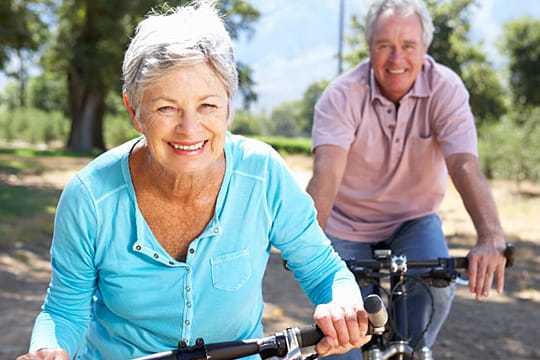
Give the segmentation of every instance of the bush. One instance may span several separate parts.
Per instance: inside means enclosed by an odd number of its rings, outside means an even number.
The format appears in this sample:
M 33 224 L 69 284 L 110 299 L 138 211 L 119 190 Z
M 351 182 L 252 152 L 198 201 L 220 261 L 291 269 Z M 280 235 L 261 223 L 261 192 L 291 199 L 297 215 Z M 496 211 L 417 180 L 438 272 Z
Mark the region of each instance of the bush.
M 119 145 L 128 140 L 141 135 L 135 130 L 127 112 L 125 114 L 113 115 L 106 115 L 104 119 L 104 140 L 107 148 L 111 148 L 115 146 Z
M 483 171 L 489 179 L 510 179 L 519 183 L 525 180 L 540 181 L 540 154 L 537 149 L 540 139 L 540 107 L 531 110 L 512 113 L 497 123 L 482 127 L 479 142 L 480 159 Z
M 16 140 L 24 141 L 33 144 L 49 144 L 60 141 L 64 143 L 68 135 L 70 123 L 68 119 L 59 111 L 53 111 L 47 112 L 33 108 L 22 108 L 10 110 L 3 108 L 0 111 L 0 139 L 9 142 Z
M 256 136 L 257 139 L 266 143 L 270 145 L 275 149 L 282 155 L 293 154 L 301 154 L 311 156 L 311 138 L 296 138 L 280 137 Z

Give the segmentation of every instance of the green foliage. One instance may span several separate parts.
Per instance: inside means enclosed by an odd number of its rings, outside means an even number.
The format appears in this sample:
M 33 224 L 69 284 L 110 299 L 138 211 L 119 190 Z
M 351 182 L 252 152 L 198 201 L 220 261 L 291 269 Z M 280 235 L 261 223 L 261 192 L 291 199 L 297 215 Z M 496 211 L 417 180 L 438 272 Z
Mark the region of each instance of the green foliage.
M 37 169 L 41 170 L 40 165 L 32 160 L 32 158 L 44 156 L 51 157 L 76 157 L 93 158 L 100 154 L 100 152 L 93 152 L 87 153 L 77 152 L 61 148 L 49 148 L 45 149 L 29 148 L 20 148 L 0 148 L 0 155 L 4 154 L 13 155 L 19 157 L 24 158 L 24 162 L 16 163 L 10 162 L 10 167 L 22 172 L 27 171 L 34 171 Z M 0 160 L 0 167 L 5 167 L 6 162 Z
M 33 108 L 21 108 L 10 110 L 4 108 L 0 108 L 0 139 L 6 141 L 22 140 L 32 144 L 49 144 L 56 141 L 65 139 L 69 130 L 69 120 L 59 111 L 53 111 L 47 112 Z
M 507 111 L 505 91 L 501 83 L 498 75 L 494 70 L 492 66 L 486 62 L 479 62 L 473 61 L 466 64 L 463 69 L 462 78 L 466 87 L 470 93 L 470 104 L 478 124 L 490 121 L 498 121 Z
M 486 57 L 469 43 L 468 35 L 471 28 L 471 24 L 470 19 L 473 6 L 476 6 L 476 0 L 428 0 L 427 3 L 433 20 L 434 28 L 434 35 L 432 44 L 430 46 L 429 52 L 436 60 L 449 67 L 461 75 L 463 64 L 470 61 L 481 61 Z
M 253 79 L 253 71 L 250 67 L 238 61 L 237 65 L 239 88 L 239 92 L 242 97 L 243 101 L 243 109 L 246 110 L 250 107 L 251 104 L 257 101 L 257 95 L 253 89 L 255 82 Z
M 315 110 L 315 105 L 318 100 L 327 86 L 330 80 L 322 80 L 311 84 L 303 94 L 303 99 L 301 105 L 301 112 L 300 116 L 301 120 L 300 126 L 302 135 L 303 134 L 306 136 L 310 136 L 313 123 L 314 114 Z
M 275 136 L 292 137 L 296 137 L 301 135 L 302 121 L 303 123 L 302 114 L 302 102 L 298 100 L 295 101 L 283 102 L 274 107 L 270 117 L 270 122 L 268 125 L 269 129 L 269 133 Z
M 345 38 L 347 44 L 351 51 L 344 54 L 343 58 L 346 64 L 347 64 L 351 67 L 361 62 L 369 57 L 369 52 L 367 44 L 365 38 L 365 21 L 364 17 L 360 17 L 356 15 L 352 15 L 350 27 L 352 35 Z
M 235 113 L 233 122 L 229 127 L 230 131 L 237 134 L 248 135 L 261 135 L 263 132 L 263 127 L 262 118 L 254 116 L 249 111 L 243 110 Z
M 140 135 L 134 128 L 129 116 L 126 110 L 126 113 L 117 115 L 107 114 L 104 120 L 104 138 L 107 148 L 111 148 L 121 144 L 128 140 Z
M 504 102 L 505 92 L 501 84 L 501 80 L 480 48 L 482 44 L 474 45 L 470 42 L 469 35 L 471 28 L 471 20 L 472 10 L 478 5 L 476 0 L 455 0 L 449 1 L 431 0 L 427 2 L 432 16 L 435 29 L 434 38 L 429 50 L 430 55 L 439 62 L 453 69 L 462 79 L 470 94 L 470 103 L 479 124 L 490 119 L 498 119 L 507 111 Z
M 252 137 L 271 145 L 275 149 L 282 155 L 295 154 L 311 155 L 311 139 L 307 138 L 295 138 L 275 136 L 254 136 Z
M 12 80 L 8 80 L 5 86 L 3 91 L 0 95 L 0 104 L 5 105 L 7 108 L 12 109 L 20 107 L 19 96 L 19 86 L 16 82 Z
M 31 79 L 29 85 L 29 101 L 28 106 L 45 111 L 59 111 L 68 117 L 69 115 L 68 97 L 66 83 L 64 79 L 58 78 L 56 73 L 46 72 L 36 77 Z
M 274 107 L 267 124 L 265 133 L 269 135 L 289 137 L 309 137 L 311 134 L 311 130 L 313 122 L 314 112 L 315 105 L 329 82 L 329 80 L 322 80 L 313 83 L 306 89 L 301 100 L 283 102 Z
M 509 67 L 510 77 L 509 81 L 512 92 L 514 103 L 519 106 L 540 106 L 540 93 L 538 90 L 540 87 L 540 19 L 536 19 L 528 17 L 514 20 L 504 25 L 502 36 L 499 46 L 501 52 L 509 56 Z
M 0 68 L 3 68 L 3 66 L 10 56 L 11 51 L 19 52 L 24 50 L 35 51 L 46 41 L 48 34 L 48 27 L 42 16 L 43 12 L 46 12 L 49 1 L 37 0 L 16 1 L 2 0 L 0 3 Z
M 479 129 L 479 144 L 480 158 L 483 171 L 489 178 L 502 179 L 511 179 L 519 183 L 525 180 L 540 181 L 540 153 L 537 148 L 540 143 L 540 107 L 524 111 L 512 112 L 498 123 L 486 124 Z

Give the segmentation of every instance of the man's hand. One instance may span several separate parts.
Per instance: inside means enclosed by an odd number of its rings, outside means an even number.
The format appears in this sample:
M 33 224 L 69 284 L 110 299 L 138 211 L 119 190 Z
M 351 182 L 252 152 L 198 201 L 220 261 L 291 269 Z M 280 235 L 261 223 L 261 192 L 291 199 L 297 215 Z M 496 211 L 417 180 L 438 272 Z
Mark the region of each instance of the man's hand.
M 504 254 L 504 250 L 494 246 L 492 241 L 478 244 L 472 248 L 468 255 L 469 263 L 468 267 L 469 283 L 469 290 L 476 295 L 476 300 L 481 300 L 488 297 L 493 281 L 495 275 L 496 277 L 496 289 L 500 295 L 504 289 L 504 272 L 507 260 Z
M 368 316 L 361 304 L 342 305 L 332 301 L 331 303 L 317 306 L 314 313 L 314 320 L 325 336 L 315 347 L 316 352 L 322 356 L 333 354 L 341 354 L 353 349 L 358 348 L 369 341 L 372 336 L 366 335 L 368 331 Z

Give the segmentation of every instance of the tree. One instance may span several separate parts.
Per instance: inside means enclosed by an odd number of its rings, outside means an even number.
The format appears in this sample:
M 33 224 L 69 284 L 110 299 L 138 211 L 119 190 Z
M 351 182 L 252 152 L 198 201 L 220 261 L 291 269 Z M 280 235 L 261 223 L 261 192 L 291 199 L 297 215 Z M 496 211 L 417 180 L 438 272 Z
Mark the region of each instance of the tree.
M 530 17 L 523 18 L 514 20 L 507 23 L 503 26 L 502 38 L 499 45 L 500 51 L 509 56 L 509 71 L 510 73 L 509 82 L 512 92 L 514 104 L 520 106 L 540 106 L 540 93 L 538 90 L 540 86 L 540 19 L 534 19 Z
M 296 137 L 300 135 L 300 128 L 299 124 L 301 121 L 301 110 L 302 106 L 301 101 L 291 101 L 287 102 L 282 102 L 273 109 L 270 116 L 270 122 L 271 126 L 270 133 L 275 136 Z
M 47 54 L 46 64 L 48 69 L 66 74 L 70 114 L 73 120 L 67 145 L 68 149 L 87 151 L 94 148 L 105 149 L 103 134 L 103 120 L 106 109 L 106 99 L 110 91 L 121 91 L 121 78 L 120 71 L 123 55 L 134 27 L 150 9 L 164 4 L 164 0 L 143 0 L 139 1 L 123 0 L 114 1 L 104 0 L 63 0 L 58 10 L 58 30 L 54 46 Z M 239 32 L 250 31 L 252 23 L 260 14 L 244 0 L 228 0 L 220 2 L 221 9 L 227 16 L 225 20 L 233 37 L 237 36 Z M 179 0 L 168 3 L 172 6 L 185 4 L 188 0 Z
M 435 28 L 433 41 L 430 47 L 429 52 L 436 60 L 454 70 L 462 79 L 470 94 L 471 107 L 479 123 L 500 118 L 507 110 L 504 101 L 505 91 L 501 84 L 500 79 L 485 55 L 480 49 L 481 43 L 473 46 L 470 42 L 469 35 L 471 28 L 470 18 L 473 7 L 477 6 L 477 0 L 427 0 Z
M 231 132 L 244 135 L 262 135 L 263 131 L 263 126 L 261 123 L 261 116 L 258 117 L 245 110 L 236 113 L 233 121 L 229 128 Z
M 19 83 L 18 104 L 21 108 L 26 105 L 25 99 L 26 87 L 28 76 L 28 70 L 27 66 L 35 52 L 39 50 L 41 45 L 46 42 L 49 34 L 47 23 L 42 19 L 42 14 L 47 14 L 50 3 L 46 0 L 2 0 L 0 3 L 0 68 L 5 70 L 5 66 L 9 59 L 16 59 L 17 69 L 13 71 L 6 71 L 6 74 L 17 79 Z
M 60 111 L 64 116 L 69 117 L 69 110 L 67 101 L 68 97 L 64 79 L 56 77 L 57 73 L 45 72 L 38 76 L 30 79 L 28 89 L 29 106 L 46 112 L 53 111 Z
M 313 119 L 315 110 L 315 105 L 318 100 L 327 86 L 329 82 L 328 80 L 322 80 L 317 82 L 313 83 L 308 87 L 304 93 L 301 108 L 300 119 L 300 131 L 305 135 L 310 135 L 313 123 Z
M 434 37 L 428 52 L 436 60 L 454 70 L 462 79 L 470 93 L 473 111 L 480 122 L 490 119 L 499 118 L 506 110 L 504 103 L 504 90 L 496 73 L 484 53 L 478 48 L 483 44 L 471 45 L 468 35 L 471 29 L 470 17 L 472 8 L 478 2 L 474 0 L 427 0 L 426 2 L 432 16 L 434 27 Z M 352 16 L 352 25 L 353 35 L 348 38 L 348 45 L 354 50 L 345 56 L 345 59 L 351 66 L 369 57 L 368 47 L 364 40 L 365 28 L 364 23 L 356 16 Z

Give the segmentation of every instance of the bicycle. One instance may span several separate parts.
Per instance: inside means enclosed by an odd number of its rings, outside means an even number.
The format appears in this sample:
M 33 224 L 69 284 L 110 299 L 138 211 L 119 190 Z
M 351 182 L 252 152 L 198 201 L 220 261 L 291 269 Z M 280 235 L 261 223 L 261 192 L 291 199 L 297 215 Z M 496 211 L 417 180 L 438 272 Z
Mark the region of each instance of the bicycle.
M 171 350 L 137 358 L 131 360 L 204 360 L 208 359 L 217 360 L 231 360 L 258 354 L 262 359 L 275 358 L 287 360 L 313 360 L 318 358 L 318 354 L 314 353 L 304 356 L 301 350 L 315 345 L 322 339 L 324 333 L 314 324 L 301 327 L 289 328 L 285 330 L 263 338 L 213 343 L 206 344 L 202 338 L 197 339 L 195 345 L 189 346 L 183 341 L 179 341 L 177 350 Z M 377 329 L 384 328 L 387 317 L 382 299 L 378 295 L 372 294 L 363 301 L 370 323 L 368 332 L 373 333 Z
M 460 269 L 467 269 L 468 263 L 468 257 L 453 257 L 422 260 L 408 260 L 404 255 L 394 255 L 390 249 L 379 249 L 374 251 L 373 259 L 359 260 L 354 259 L 346 260 L 347 265 L 354 274 L 360 287 L 373 286 L 373 294 L 386 295 L 386 305 L 389 310 L 389 319 L 385 326 L 374 330 L 372 340 L 362 347 L 363 359 L 368 360 L 385 360 L 392 359 L 401 360 L 407 358 L 422 360 L 432 360 L 432 354 L 431 349 L 425 346 L 418 350 L 418 343 L 411 346 L 408 334 L 406 309 L 407 303 L 407 287 L 404 279 L 411 279 L 425 287 L 429 293 L 429 285 L 436 287 L 447 287 L 454 283 L 466 285 L 468 281 L 461 276 Z M 507 259 L 506 268 L 514 265 L 514 248 L 511 244 L 507 244 L 504 254 Z M 407 269 L 421 269 L 426 270 L 412 275 L 407 274 Z M 426 332 L 429 325 L 429 321 L 422 334 Z M 434 305 L 432 300 L 432 315 Z M 382 283 L 385 279 L 385 288 Z M 396 314 L 400 314 L 399 318 Z

